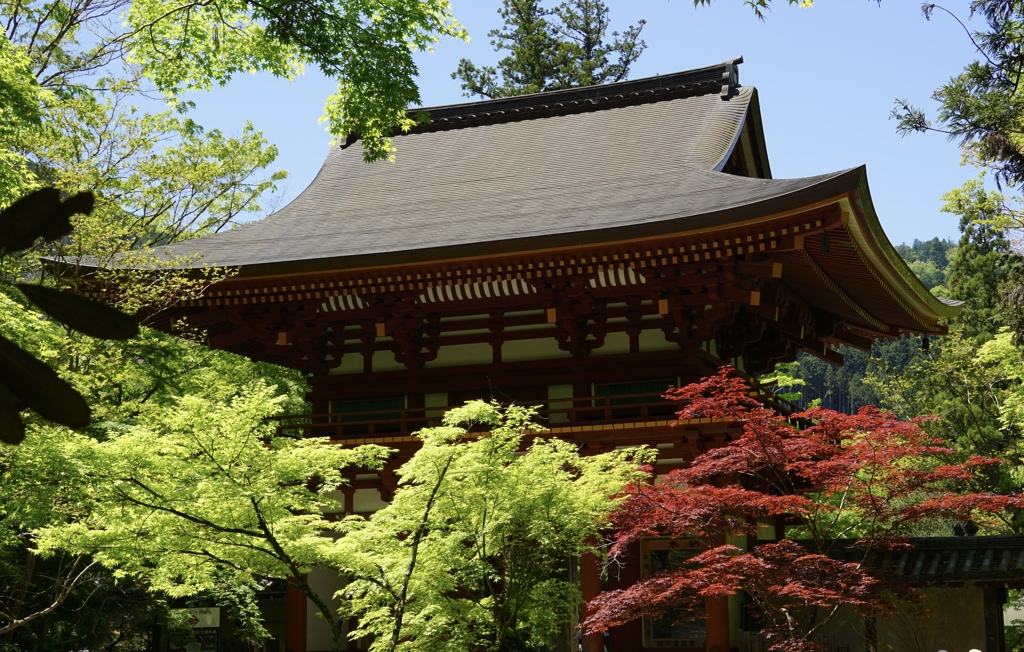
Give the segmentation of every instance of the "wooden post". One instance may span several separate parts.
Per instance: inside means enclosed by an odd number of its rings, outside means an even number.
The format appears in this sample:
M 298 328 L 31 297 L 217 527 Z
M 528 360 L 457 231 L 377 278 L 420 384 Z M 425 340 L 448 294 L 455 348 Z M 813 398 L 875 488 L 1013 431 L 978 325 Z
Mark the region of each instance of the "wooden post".
M 580 562 L 580 589 L 584 603 L 588 603 L 592 599 L 597 596 L 601 590 L 600 561 L 595 554 L 588 552 L 582 555 Z M 604 634 L 591 634 L 582 636 L 582 652 L 603 652 Z M 590 609 L 585 607 L 583 614 L 584 619 L 590 614 Z
M 609 651 L 614 652 L 635 652 L 641 649 L 643 638 L 643 626 L 640 618 L 609 630 Z M 641 556 L 640 543 L 636 542 L 628 547 L 623 565 L 618 568 L 618 573 L 612 575 L 609 579 L 610 589 L 624 589 L 633 585 L 641 580 Z
M 728 597 L 719 597 L 717 598 L 707 598 L 706 603 L 706 652 L 728 652 L 730 648 L 728 603 Z
M 306 652 L 307 632 L 306 612 L 307 608 L 307 596 L 289 581 L 286 588 L 285 601 L 285 652 Z
M 1006 648 L 1004 636 L 1003 617 L 1003 606 L 1006 601 L 1005 589 L 1001 587 L 985 587 L 983 594 L 983 603 L 986 644 L 986 652 L 1004 652 Z

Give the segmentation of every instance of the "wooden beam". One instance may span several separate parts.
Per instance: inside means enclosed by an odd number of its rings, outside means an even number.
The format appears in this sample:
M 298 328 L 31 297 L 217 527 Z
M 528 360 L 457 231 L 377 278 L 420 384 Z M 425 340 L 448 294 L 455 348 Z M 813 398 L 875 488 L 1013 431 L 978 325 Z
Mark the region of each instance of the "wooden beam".
M 874 342 L 873 338 L 865 337 L 852 333 L 841 327 L 837 327 L 833 334 L 833 338 L 845 345 L 865 352 L 869 352 Z
M 255 335 L 250 331 L 244 330 L 233 330 L 222 334 L 210 335 L 208 339 L 208 346 L 212 349 L 228 349 L 248 341 L 257 339 Z
M 844 356 L 830 348 L 826 343 L 819 340 L 813 340 L 803 339 L 797 341 L 804 351 L 822 360 L 838 366 L 842 365 L 844 361 Z
M 726 286 L 719 289 L 721 294 L 726 300 L 733 301 L 745 306 L 756 306 L 760 305 L 761 293 L 755 290 L 749 290 L 732 286 Z
M 759 277 L 777 279 L 782 278 L 782 263 L 769 260 L 767 261 L 754 261 L 738 260 L 735 265 L 736 272 L 741 275 L 751 277 Z

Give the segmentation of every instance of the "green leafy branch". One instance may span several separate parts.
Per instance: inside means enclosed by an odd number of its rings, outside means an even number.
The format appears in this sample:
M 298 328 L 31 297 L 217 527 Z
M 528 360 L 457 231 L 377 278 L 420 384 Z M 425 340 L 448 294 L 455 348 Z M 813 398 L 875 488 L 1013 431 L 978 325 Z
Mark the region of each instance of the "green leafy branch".
M 46 419 L 71 428 L 82 428 L 90 423 L 90 408 L 80 393 L 48 366 L 6 338 L 0 337 L 0 441 L 10 444 L 18 444 L 24 439 L 25 428 L 19 412 L 29 407 Z M 71 217 L 76 214 L 88 215 L 92 211 L 95 199 L 92 193 L 83 192 L 62 200 L 59 191 L 53 188 L 43 188 L 26 195 L 0 213 L 0 257 L 27 249 L 39 238 L 52 243 L 70 234 L 72 230 Z M 131 317 L 111 307 L 74 293 L 18 282 L 16 287 L 37 307 L 66 326 L 87 335 L 103 339 L 129 339 L 138 335 L 138 325 Z

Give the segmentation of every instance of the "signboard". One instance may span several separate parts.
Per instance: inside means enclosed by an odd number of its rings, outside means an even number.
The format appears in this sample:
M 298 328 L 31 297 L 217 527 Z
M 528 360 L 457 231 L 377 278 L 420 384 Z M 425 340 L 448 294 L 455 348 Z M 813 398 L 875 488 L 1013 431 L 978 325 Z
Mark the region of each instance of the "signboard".
M 220 607 L 201 607 L 197 608 L 190 608 L 183 610 L 189 612 L 188 621 L 193 628 L 219 628 L 220 624 Z
M 192 628 L 193 640 L 182 646 L 171 643 L 169 650 L 183 650 L 187 652 L 216 652 L 218 646 L 220 619 L 220 607 L 201 607 L 175 610 L 171 613 L 183 616 Z

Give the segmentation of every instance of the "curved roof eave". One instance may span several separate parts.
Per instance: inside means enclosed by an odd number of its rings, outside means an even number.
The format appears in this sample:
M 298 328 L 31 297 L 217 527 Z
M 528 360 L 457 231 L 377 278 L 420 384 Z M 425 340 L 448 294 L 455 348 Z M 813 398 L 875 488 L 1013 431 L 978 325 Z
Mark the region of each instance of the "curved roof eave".
M 754 87 L 751 93 L 746 119 L 750 126 L 752 134 L 752 154 L 763 172 L 765 178 L 772 179 L 770 164 L 766 145 L 758 92 Z
M 850 193 L 852 207 L 859 218 L 848 221 L 847 228 L 864 254 L 893 290 L 916 311 L 936 322 L 953 317 L 960 312 L 963 302 L 945 301 L 934 296 L 924 285 L 895 250 L 881 226 L 870 195 L 866 171 L 862 166 L 858 184 Z
M 238 276 L 247 278 L 264 277 L 428 263 L 443 260 L 469 259 L 586 246 L 627 242 L 643 239 L 679 235 L 693 235 L 715 230 L 761 223 L 783 216 L 801 212 L 835 201 L 856 190 L 864 170 L 860 167 L 821 176 L 787 180 L 750 179 L 716 172 L 694 171 L 696 175 L 717 175 L 731 185 L 738 187 L 754 185 L 781 187 L 784 191 L 776 193 L 764 193 L 748 202 L 733 204 L 697 214 L 683 214 L 645 222 L 579 231 L 486 241 L 417 249 L 259 263 L 241 266 Z

